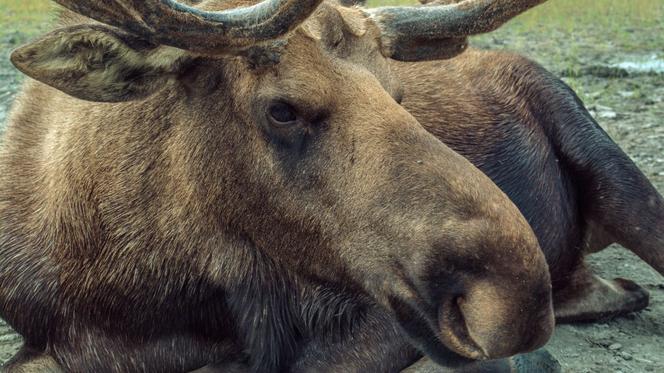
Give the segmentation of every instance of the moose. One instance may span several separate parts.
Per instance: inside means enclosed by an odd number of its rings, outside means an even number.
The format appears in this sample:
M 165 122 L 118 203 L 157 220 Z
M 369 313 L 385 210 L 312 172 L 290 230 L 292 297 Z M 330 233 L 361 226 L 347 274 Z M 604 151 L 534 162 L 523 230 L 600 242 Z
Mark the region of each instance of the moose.
M 431 133 L 455 151 L 467 158 L 504 191 L 520 210 L 534 230 L 548 263 L 552 281 L 556 323 L 596 321 L 641 310 L 649 304 L 649 293 L 633 281 L 621 278 L 606 280 L 592 273 L 584 263 L 585 255 L 599 251 L 616 241 L 630 250 L 664 276 L 664 199 L 641 171 L 597 123 L 570 87 L 535 62 L 514 53 L 468 48 L 453 59 L 430 61 L 390 61 L 390 69 L 373 71 L 378 77 L 397 77 L 397 101 Z M 374 332 L 371 341 L 392 340 L 395 346 L 407 347 L 395 336 L 381 330 Z M 437 0 L 435 4 L 455 4 L 457 0 Z M 361 1 L 350 5 L 363 5 Z
M 316 371 L 396 371 L 412 363 L 422 352 L 445 366 L 479 365 L 541 347 L 552 333 L 554 320 L 549 269 L 534 232 L 516 206 L 486 175 L 431 134 L 398 101 L 399 79 L 386 73 L 392 60 L 417 61 L 454 57 L 465 49 L 467 35 L 490 31 L 543 0 L 472 1 L 428 7 L 380 8 L 367 12 L 317 0 L 211 1 L 185 3 L 169 0 L 128 1 L 56 0 L 64 8 L 57 29 L 11 54 L 12 63 L 29 77 L 13 109 L 0 153 L 0 316 L 25 338 L 23 347 L 3 369 L 9 372 L 49 372 Z M 370 341 L 382 333 L 408 343 L 392 344 L 393 338 Z

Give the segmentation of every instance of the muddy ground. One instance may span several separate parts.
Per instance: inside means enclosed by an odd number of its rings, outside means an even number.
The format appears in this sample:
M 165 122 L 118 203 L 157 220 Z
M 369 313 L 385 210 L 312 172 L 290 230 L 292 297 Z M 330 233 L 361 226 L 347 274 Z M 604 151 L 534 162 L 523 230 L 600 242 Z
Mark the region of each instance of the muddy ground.
M 599 30 L 572 33 L 530 30 L 515 26 L 472 41 L 477 46 L 496 49 L 511 49 L 530 56 L 564 78 L 579 94 L 593 114 L 612 137 L 634 160 L 660 191 L 664 193 L 664 72 L 638 71 L 640 61 L 654 61 L 653 66 L 664 59 L 664 27 L 657 29 L 640 29 L 636 26 L 623 30 L 629 38 L 633 36 L 634 43 L 614 43 Z M 601 323 L 558 326 L 555 334 L 547 347 L 559 360 L 564 370 L 570 372 L 664 372 L 664 279 L 633 255 L 620 247 L 615 246 L 591 257 L 590 262 L 597 272 L 608 278 L 623 277 L 635 280 L 651 293 L 651 304 L 647 309 L 637 314 Z M 0 34 L 0 133 L 6 119 L 7 113 L 22 79 L 8 61 L 9 51 L 29 38 L 23 32 L 4 29 Z M 21 340 L 0 319 L 0 363 L 6 361 L 18 348 Z M 637 62 L 633 66 L 625 62 Z

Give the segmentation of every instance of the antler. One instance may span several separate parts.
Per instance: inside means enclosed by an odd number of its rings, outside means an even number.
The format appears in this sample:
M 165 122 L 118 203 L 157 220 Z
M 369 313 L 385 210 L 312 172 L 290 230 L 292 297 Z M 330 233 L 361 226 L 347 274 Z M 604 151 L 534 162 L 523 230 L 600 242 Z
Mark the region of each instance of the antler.
M 467 45 L 466 36 L 492 31 L 517 15 L 547 0 L 469 0 L 457 2 L 456 0 L 437 0 L 423 6 L 401 7 L 383 7 L 366 10 L 377 23 L 382 30 L 383 54 L 394 59 L 409 61 L 444 58 L 460 53 Z
M 322 0 L 266 0 L 255 5 L 215 12 L 206 11 L 171 0 L 54 0 L 59 4 L 75 12 L 101 22 L 127 30 L 157 44 L 162 44 L 197 52 L 216 53 L 245 48 L 259 42 L 277 38 L 287 33 L 301 23 L 315 10 Z

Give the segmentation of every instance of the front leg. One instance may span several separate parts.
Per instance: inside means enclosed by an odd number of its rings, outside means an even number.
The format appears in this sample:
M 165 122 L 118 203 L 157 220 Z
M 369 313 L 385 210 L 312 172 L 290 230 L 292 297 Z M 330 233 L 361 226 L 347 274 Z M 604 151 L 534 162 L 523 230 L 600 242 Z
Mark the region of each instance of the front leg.
M 565 286 L 554 292 L 554 306 L 557 323 L 586 322 L 606 319 L 641 310 L 649 304 L 649 295 L 647 291 L 632 281 L 624 279 L 605 280 L 591 273 L 584 263 L 580 263 L 570 275 Z

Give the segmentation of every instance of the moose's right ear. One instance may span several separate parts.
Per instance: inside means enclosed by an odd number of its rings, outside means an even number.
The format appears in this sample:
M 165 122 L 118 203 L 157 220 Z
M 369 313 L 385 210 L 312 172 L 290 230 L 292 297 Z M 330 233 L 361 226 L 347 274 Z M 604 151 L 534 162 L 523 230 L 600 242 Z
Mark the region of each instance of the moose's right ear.
M 20 71 L 33 78 L 75 97 L 89 101 L 110 102 L 128 101 L 143 98 L 157 91 L 170 79 L 175 77 L 189 57 L 188 53 L 180 49 L 152 44 L 140 38 L 105 25 L 93 24 L 73 26 L 57 30 L 28 45 L 21 47 L 12 53 L 11 61 Z

